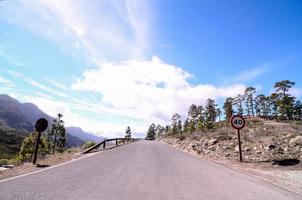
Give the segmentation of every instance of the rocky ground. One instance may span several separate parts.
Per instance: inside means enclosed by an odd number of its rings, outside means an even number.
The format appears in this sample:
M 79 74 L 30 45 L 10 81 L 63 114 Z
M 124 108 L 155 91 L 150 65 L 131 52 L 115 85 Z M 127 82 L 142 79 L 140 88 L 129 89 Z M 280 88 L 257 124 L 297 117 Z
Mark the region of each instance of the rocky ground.
M 161 138 L 160 140 L 181 150 L 202 158 L 207 159 L 212 161 L 257 177 L 286 188 L 298 193 L 302 194 L 302 163 L 299 161 L 302 160 L 302 125 L 295 123 L 283 123 L 271 121 L 257 120 L 250 120 L 241 133 L 242 152 L 244 163 L 239 163 L 239 150 L 236 130 L 229 126 L 224 126 L 216 129 L 210 132 L 197 132 L 183 136 L 173 137 L 170 136 Z

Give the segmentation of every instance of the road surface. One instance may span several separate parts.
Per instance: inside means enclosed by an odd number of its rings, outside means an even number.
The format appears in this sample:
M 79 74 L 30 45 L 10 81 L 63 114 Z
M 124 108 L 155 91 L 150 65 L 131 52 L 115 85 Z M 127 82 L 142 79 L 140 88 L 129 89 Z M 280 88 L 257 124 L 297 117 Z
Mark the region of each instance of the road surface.
M 192 156 L 179 151 L 167 145 L 152 141 L 140 141 L 109 150 L 99 152 L 91 156 L 69 163 L 28 175 L 0 182 L 0 200 L 16 200 L 20 199 L 29 200 L 39 199 L 68 200 L 118 200 L 158 200 L 165 199 L 178 200 L 182 199 L 189 200 L 214 200 L 218 199 L 241 200 L 256 200 L 260 199 L 267 200 L 281 200 L 302 199 L 302 197 L 280 188 L 235 171 Z

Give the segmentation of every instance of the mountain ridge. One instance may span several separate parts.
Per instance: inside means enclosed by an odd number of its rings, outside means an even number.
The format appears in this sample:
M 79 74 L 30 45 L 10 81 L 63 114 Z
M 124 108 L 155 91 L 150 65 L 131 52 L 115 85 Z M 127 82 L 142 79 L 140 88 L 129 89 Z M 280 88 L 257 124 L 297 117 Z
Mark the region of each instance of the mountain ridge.
M 48 115 L 41 110 L 40 110 L 38 106 L 32 103 L 26 102 L 28 103 L 21 103 L 16 99 L 13 98 L 8 95 L 4 94 L 0 94 L 0 125 L 5 126 L 11 127 L 17 130 L 22 130 L 28 133 L 33 131 L 35 123 L 39 118 L 46 118 L 51 125 L 55 118 Z M 71 147 L 83 145 L 86 141 L 91 140 L 97 142 L 104 138 L 100 137 L 84 131 L 79 127 L 71 126 L 73 127 L 65 127 L 66 131 L 67 145 Z

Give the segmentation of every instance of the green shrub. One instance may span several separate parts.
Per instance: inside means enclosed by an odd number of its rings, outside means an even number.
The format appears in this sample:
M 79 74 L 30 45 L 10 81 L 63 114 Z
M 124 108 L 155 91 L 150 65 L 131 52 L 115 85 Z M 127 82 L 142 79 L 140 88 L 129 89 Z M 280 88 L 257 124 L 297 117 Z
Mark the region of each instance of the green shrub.
M 16 156 L 15 158 L 8 160 L 7 164 L 17 166 L 22 164 L 22 162 L 23 156 L 19 155 L 20 156 Z
M 64 153 L 68 153 L 69 154 L 75 151 L 73 148 L 67 148 L 64 152 Z
M 302 121 L 293 121 L 292 124 L 295 125 L 302 125 Z
M 84 150 L 85 149 L 89 148 L 95 145 L 96 143 L 92 141 L 87 141 L 83 146 Z
M 8 159 L 0 159 L 0 166 L 5 165 L 8 163 Z

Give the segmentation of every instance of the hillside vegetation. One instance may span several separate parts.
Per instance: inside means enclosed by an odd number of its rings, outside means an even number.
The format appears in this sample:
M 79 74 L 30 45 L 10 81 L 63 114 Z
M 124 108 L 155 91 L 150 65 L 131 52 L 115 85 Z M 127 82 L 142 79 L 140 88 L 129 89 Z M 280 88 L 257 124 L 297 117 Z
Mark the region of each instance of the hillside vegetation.
M 302 159 L 302 122 L 277 122 L 269 120 L 257 119 L 247 120 L 247 126 L 241 131 L 241 138 L 243 157 L 245 162 L 271 162 L 275 164 L 281 164 L 282 161 L 287 160 L 297 162 Z M 237 133 L 230 125 L 227 126 L 221 122 L 221 127 L 218 127 L 210 131 L 203 132 L 197 131 L 191 134 L 187 133 L 188 134 L 160 137 L 163 141 L 186 151 L 198 154 L 205 158 L 216 159 L 216 160 L 220 159 L 237 160 L 239 155 L 239 150 L 238 146 Z M 291 164 L 285 162 L 284 165 Z
M 188 114 L 183 123 L 182 118 L 177 112 L 172 116 L 170 124 L 164 126 L 160 125 L 151 124 L 147 136 L 149 138 L 157 137 L 164 140 L 169 143 L 179 146 L 190 151 L 194 151 L 205 156 L 216 158 L 232 158 L 238 156 L 238 146 L 237 135 L 235 131 L 230 125 L 230 119 L 235 114 L 243 116 L 247 122 L 247 127 L 242 130 L 242 143 L 245 159 L 252 161 L 273 161 L 293 159 L 301 159 L 302 143 L 302 105 L 300 101 L 289 92 L 296 83 L 288 80 L 284 80 L 276 83 L 273 88 L 276 91 L 268 95 L 257 94 L 255 87 L 247 87 L 243 94 L 239 94 L 235 97 L 227 97 L 222 107 L 220 109 L 213 99 L 208 99 L 205 105 L 198 105 L 192 104 L 188 110 Z

